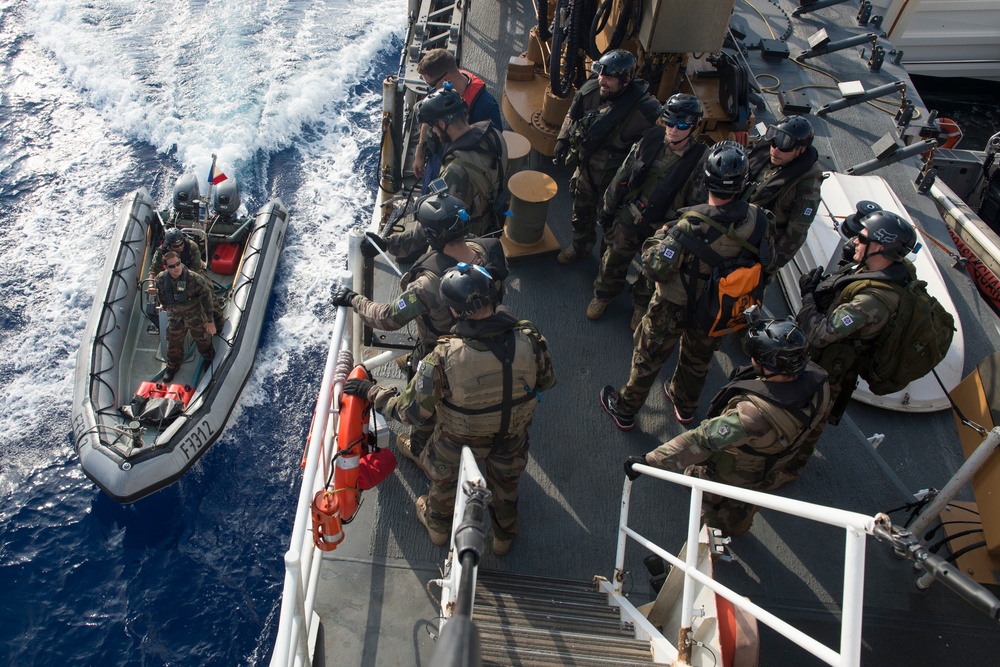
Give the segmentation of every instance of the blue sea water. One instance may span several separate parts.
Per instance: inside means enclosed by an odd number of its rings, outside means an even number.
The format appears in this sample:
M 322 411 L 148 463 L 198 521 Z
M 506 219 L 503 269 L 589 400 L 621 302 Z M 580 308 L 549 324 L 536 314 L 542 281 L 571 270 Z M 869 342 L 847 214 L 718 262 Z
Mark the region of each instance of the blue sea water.
M 266 665 L 276 632 L 283 564 L 300 477 L 299 463 L 333 321 L 328 303 L 331 271 L 343 267 L 347 228 L 366 223 L 373 203 L 382 79 L 396 70 L 405 15 L 404 0 L 368 3 L 345 0 L 158 0 L 154 2 L 59 0 L 0 0 L 0 370 L 0 665 Z M 108 499 L 82 475 L 71 443 L 69 415 L 75 357 L 120 204 L 128 193 L 143 185 L 166 207 L 175 178 L 187 171 L 206 176 L 214 152 L 224 173 L 237 179 L 250 212 L 277 195 L 291 208 L 289 231 L 254 371 L 223 436 L 180 482 L 141 501 L 123 507 Z

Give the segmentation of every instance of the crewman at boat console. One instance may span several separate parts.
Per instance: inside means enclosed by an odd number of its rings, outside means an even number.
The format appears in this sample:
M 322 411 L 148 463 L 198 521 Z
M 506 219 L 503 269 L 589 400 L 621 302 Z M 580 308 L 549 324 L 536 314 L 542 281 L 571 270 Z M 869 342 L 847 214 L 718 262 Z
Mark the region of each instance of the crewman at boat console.
M 636 414 L 646 402 L 650 390 L 663 366 L 679 343 L 678 360 L 671 380 L 662 386 L 667 398 L 672 403 L 676 420 L 683 425 L 692 423 L 712 359 L 725 337 L 746 325 L 741 314 L 751 302 L 741 294 L 728 305 L 732 313 L 719 320 L 722 310 L 711 311 L 712 299 L 720 296 L 722 267 L 743 268 L 759 278 L 769 265 L 773 255 L 769 232 L 770 220 L 764 210 L 737 198 L 747 175 L 746 149 L 736 142 L 724 141 L 711 146 L 704 164 L 703 176 L 708 192 L 708 203 L 678 210 L 680 218 L 664 227 L 646 242 L 643 253 L 643 271 L 656 285 L 652 300 L 636 331 L 629 379 L 619 392 L 609 384 L 600 391 L 600 404 L 620 430 L 633 430 Z M 746 285 L 762 292 L 763 284 L 750 285 Z
M 631 150 L 606 191 L 598 220 L 604 236 L 604 250 L 594 284 L 594 296 L 587 308 L 586 315 L 591 321 L 601 318 L 610 302 L 624 290 L 629 267 L 645 241 L 664 224 L 677 218 L 677 209 L 705 202 L 694 197 L 696 193 L 692 186 L 704 169 L 702 162 L 708 151 L 707 145 L 697 139 L 696 132 L 703 115 L 703 106 L 696 96 L 676 93 L 666 101 L 658 121 Z M 635 330 L 646 311 L 652 295 L 653 284 L 640 275 L 633 286 L 633 312 L 631 331 Z
M 572 244 L 557 255 L 559 264 L 570 264 L 591 255 L 596 239 L 595 226 L 603 195 L 632 147 L 659 118 L 662 105 L 648 92 L 649 83 L 636 77 L 637 58 L 627 51 L 619 49 L 608 52 L 592 65 L 593 76 L 584 83 L 574 97 L 555 144 L 554 162 L 575 169 L 570 181 L 570 191 L 573 201 L 572 226 Z
M 696 428 L 681 434 L 643 456 L 630 456 L 625 463 L 625 472 L 633 481 L 642 474 L 632 467 L 638 463 L 748 489 L 772 492 L 784 482 L 780 472 L 798 453 L 806 438 L 818 438 L 823 429 L 830 406 L 830 390 L 826 371 L 809 359 L 806 337 L 794 322 L 771 319 L 751 324 L 743 344 L 753 365 L 735 369 L 729 380 L 713 399 L 706 419 Z M 733 537 L 750 529 L 757 506 L 705 492 L 703 499 L 703 522 Z
M 435 423 L 432 438 L 421 459 L 431 482 L 430 491 L 416 500 L 416 515 L 435 545 L 447 545 L 450 534 L 463 446 L 469 446 L 477 460 L 484 461 L 487 485 L 492 493 L 491 516 L 494 535 L 492 546 L 495 555 L 506 555 L 519 528 L 517 503 L 520 477 L 526 467 L 529 444 L 528 431 L 539 399 L 537 394 L 550 388 L 557 382 L 546 340 L 531 322 L 517 319 L 506 307 L 500 305 L 494 277 L 482 267 L 463 263 L 449 269 L 440 282 L 440 299 L 459 321 L 448 335 L 420 362 L 414 376 L 402 393 L 365 380 L 351 379 L 345 383 L 343 392 L 367 398 L 380 412 L 410 424 Z
M 166 339 L 168 344 L 166 366 L 161 379 L 165 383 L 171 381 L 183 362 L 185 354 L 184 344 L 185 336 L 189 332 L 206 364 L 214 360 L 213 336 L 223 327 L 222 315 L 214 308 L 213 289 L 209 280 L 185 267 L 177 253 L 170 251 L 164 254 L 164 270 L 155 277 L 155 284 L 159 303 L 168 316 Z
M 417 202 L 416 218 L 432 250 L 421 256 L 401 279 L 402 294 L 389 304 L 376 303 L 338 283 L 333 292 L 332 304 L 353 308 L 366 325 L 376 329 L 391 331 L 399 330 L 414 320 L 416 324 L 418 340 L 406 363 L 408 379 L 412 377 L 418 362 L 434 349 L 440 336 L 447 335 L 458 320 L 438 295 L 441 278 L 447 270 L 461 262 L 483 266 L 496 280 L 497 294 L 502 296 L 504 280 L 508 274 L 508 266 L 500 241 L 494 238 L 468 238 L 470 219 L 462 201 L 446 192 L 424 196 Z M 410 437 L 397 439 L 397 447 L 404 456 L 418 463 L 434 428 L 434 423 L 412 425 Z M 370 257 L 375 255 L 374 248 L 365 240 L 361 251 Z

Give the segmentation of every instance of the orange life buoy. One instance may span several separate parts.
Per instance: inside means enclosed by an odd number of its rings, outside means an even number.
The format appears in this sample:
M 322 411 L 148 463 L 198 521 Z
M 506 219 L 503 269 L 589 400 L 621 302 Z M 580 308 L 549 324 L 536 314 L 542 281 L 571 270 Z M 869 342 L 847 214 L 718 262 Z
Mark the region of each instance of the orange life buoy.
M 938 118 L 938 125 L 941 133 L 940 137 L 944 139 L 940 146 L 941 148 L 950 149 L 955 147 L 960 141 L 963 138 L 964 134 L 957 122 L 949 118 Z
M 334 476 L 334 491 L 338 496 L 341 520 L 346 523 L 352 519 L 358 507 L 360 494 L 358 483 L 360 458 L 368 438 L 371 403 L 365 399 L 354 395 L 342 394 L 340 402 L 340 413 L 337 432 L 337 453 Z M 370 380 L 370 376 L 363 365 L 357 365 L 347 378 L 356 378 Z

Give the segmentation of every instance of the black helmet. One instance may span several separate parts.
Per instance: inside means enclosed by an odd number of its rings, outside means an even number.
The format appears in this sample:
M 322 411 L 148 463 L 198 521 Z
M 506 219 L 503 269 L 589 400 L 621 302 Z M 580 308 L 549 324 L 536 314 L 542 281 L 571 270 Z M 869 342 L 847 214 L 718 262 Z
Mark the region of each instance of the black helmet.
M 763 320 L 749 327 L 744 342 L 744 351 L 768 371 L 782 375 L 797 375 L 804 369 L 809 359 L 807 341 L 804 334 L 792 320 Z
M 626 50 L 618 49 L 607 52 L 591 65 L 591 71 L 596 74 L 620 79 L 623 86 L 629 83 L 634 77 L 637 64 L 637 58 Z
M 713 145 L 710 149 L 706 159 L 704 173 L 706 186 L 711 193 L 724 196 L 735 196 L 742 191 L 748 172 L 748 162 L 746 152 L 743 146 L 733 141 L 722 141 Z
M 698 97 L 687 94 L 675 94 L 668 99 L 662 109 L 661 118 L 664 122 L 679 124 L 696 125 L 701 119 L 704 113 L 703 106 Z
M 213 208 L 216 213 L 223 215 L 232 215 L 236 214 L 241 204 L 241 200 L 239 188 L 235 178 L 230 178 L 218 185 L 213 194 Z
M 901 262 L 907 254 L 913 251 L 917 241 L 917 237 L 915 229 L 899 215 L 888 211 L 879 210 L 869 214 L 860 221 L 861 226 L 868 232 L 867 236 L 870 240 L 880 243 L 883 247 L 881 254 L 890 261 Z
M 499 300 L 499 294 L 494 280 L 488 271 L 481 266 L 468 264 L 463 262 L 447 270 L 441 280 L 440 287 L 440 297 L 443 303 L 456 311 L 460 320 L 464 320 L 477 311 L 488 306 L 495 307 Z
M 446 124 L 450 124 L 453 120 L 464 115 L 468 112 L 468 108 L 462 96 L 452 88 L 442 88 L 432 92 L 422 101 L 417 105 L 417 117 L 419 122 L 425 124 L 432 124 L 438 120 L 444 120 Z
M 164 243 L 167 246 L 171 246 L 178 243 L 184 243 L 186 239 L 182 231 L 176 227 L 172 227 L 165 232 Z
M 464 238 L 467 234 L 470 227 L 470 218 L 461 199 L 446 192 L 426 195 L 417 201 L 415 217 L 420 224 L 432 248 L 439 252 L 449 243 Z
M 173 192 L 173 209 L 179 213 L 189 214 L 198 212 L 200 193 L 197 177 L 193 174 L 189 173 L 178 178 L 175 184 Z
M 782 118 L 774 124 L 770 126 L 764 136 L 764 140 L 771 143 L 782 151 L 790 151 L 798 147 L 807 147 L 812 145 L 814 133 L 813 128 L 809 120 L 803 116 L 793 115 Z

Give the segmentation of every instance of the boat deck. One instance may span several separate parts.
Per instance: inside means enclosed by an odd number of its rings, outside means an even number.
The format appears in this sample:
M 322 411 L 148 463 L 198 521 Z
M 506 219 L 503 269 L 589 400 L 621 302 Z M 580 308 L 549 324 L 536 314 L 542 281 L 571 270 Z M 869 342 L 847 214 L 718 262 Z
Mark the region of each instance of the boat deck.
M 620 386 L 627 377 L 632 346 L 629 298 L 619 296 L 599 322 L 584 317 L 597 268 L 597 255 L 565 268 L 550 258 L 512 263 L 505 302 L 518 316 L 535 322 L 549 342 L 558 378 L 557 386 L 543 395 L 531 432 L 531 459 L 521 484 L 521 532 L 507 557 L 484 556 L 484 569 L 582 580 L 612 575 L 625 457 L 646 452 L 681 431 L 661 391 L 654 390 L 632 433 L 619 432 L 598 405 L 598 392 L 605 383 Z M 326 664 L 428 664 L 434 646 L 424 629 L 438 614 L 435 600 L 424 588 L 446 556 L 446 549 L 433 546 L 414 517 L 413 500 L 427 490 L 427 482 L 413 463 L 401 458 L 396 474 L 366 496 L 359 517 L 347 527 L 345 544 L 325 557 L 316 608 L 323 620 Z M 963 461 L 951 413 L 910 414 L 882 411 L 853 401 L 841 425 L 828 428 L 802 478 L 781 490 L 781 495 L 872 515 L 904 506 L 918 489 L 942 486 Z M 732 542 L 733 561 L 716 565 L 716 578 L 835 648 L 838 644 L 844 538 L 841 531 L 766 511 L 757 516 L 752 531 Z M 867 558 L 863 659 L 868 664 L 972 664 L 1000 651 L 1000 635 L 993 625 L 940 584 L 919 593 L 910 564 L 894 558 L 886 547 L 870 539 Z M 461 64 L 480 75 L 499 99 L 508 58 L 523 51 L 529 30 L 536 22 L 531 1 L 505 3 L 472 2 Z M 873 158 L 871 145 L 894 128 L 893 115 L 862 104 L 815 120 L 818 151 L 839 171 Z M 685 537 L 688 491 L 641 478 L 632 489 L 632 527 L 669 549 L 678 550 Z M 947 255 L 932 247 L 965 327 L 966 374 L 985 356 L 1000 348 L 998 321 L 964 273 L 951 269 Z M 804 86 L 814 110 L 839 97 L 829 77 L 787 61 L 767 63 L 751 50 L 750 66 L 779 80 L 760 76 L 759 84 L 787 90 Z M 919 166 L 907 163 L 878 170 L 902 199 L 917 225 L 940 240 L 949 238 L 932 201 L 912 188 Z M 855 7 L 848 3 L 794 19 L 788 44 L 793 55 L 807 48 L 806 38 L 823 26 L 834 40 L 858 33 Z M 871 73 L 855 47 L 807 62 L 870 87 L 908 78 L 888 54 L 881 73 Z M 549 210 L 548 225 L 563 245 L 570 239 L 568 171 L 547 166 L 533 154 L 534 167 L 555 177 L 560 189 Z M 762 664 L 821 664 L 816 659 L 762 626 Z M 727 341 L 711 369 L 699 417 L 733 365 L 747 362 L 735 341 Z M 640 603 L 649 593 L 640 548 L 628 548 L 629 587 Z M 780 36 L 797 4 L 755 4 Z M 758 37 L 771 37 L 761 18 L 740 2 L 736 7 Z M 777 315 L 789 314 L 778 285 L 770 286 L 766 306 Z M 774 96 L 764 95 L 773 112 L 758 112 L 758 122 L 779 116 Z M 390 295 L 395 280 L 384 280 L 375 295 Z M 876 447 L 867 439 L 878 432 L 886 436 Z M 926 115 L 914 90 L 907 95 Z M 674 363 L 670 360 L 660 379 L 668 379 Z

